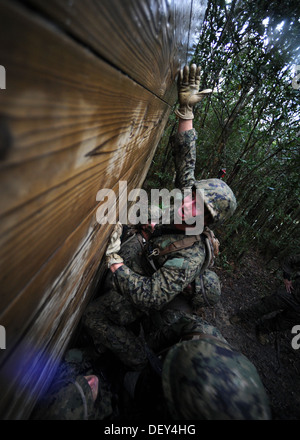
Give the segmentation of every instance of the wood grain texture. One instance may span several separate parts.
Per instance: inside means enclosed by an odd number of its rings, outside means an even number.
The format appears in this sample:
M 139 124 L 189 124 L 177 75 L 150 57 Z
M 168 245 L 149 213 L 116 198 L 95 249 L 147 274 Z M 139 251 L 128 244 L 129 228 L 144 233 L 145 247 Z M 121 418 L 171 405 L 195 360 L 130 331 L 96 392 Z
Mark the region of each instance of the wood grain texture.
M 28 50 L 23 51 L 15 68 L 15 51 L 13 47 L 4 56 L 5 65 L 10 73 L 8 90 L 2 96 L 1 107 L 5 113 L 7 126 L 14 135 L 14 143 L 6 159 L 1 165 L 1 187 L 6 189 L 0 194 L 1 210 L 0 265 L 4 281 L 1 286 L 2 292 L 0 303 L 2 310 L 6 307 L 8 299 L 26 285 L 37 270 L 73 230 L 96 204 L 96 194 L 100 188 L 114 186 L 116 179 L 121 179 L 124 172 L 131 168 L 133 174 L 139 167 L 141 157 L 144 161 L 153 146 L 151 139 L 165 112 L 169 110 L 168 106 L 147 91 L 94 56 L 87 53 L 68 40 L 62 41 L 60 34 L 51 33 L 40 25 L 34 28 L 30 20 L 26 21 L 19 14 L 19 23 L 14 13 L 16 28 L 9 26 L 5 30 L 5 23 L 12 22 L 12 16 L 4 11 L 1 17 L 8 45 L 16 34 Z M 44 66 L 46 61 L 31 40 L 34 32 L 42 38 L 48 47 L 53 47 L 53 51 L 46 51 L 50 66 L 45 75 Z M 88 78 L 88 82 L 73 86 L 74 71 L 79 70 L 83 66 L 81 74 Z M 32 67 L 33 55 L 42 60 L 40 66 Z M 61 51 L 64 55 L 65 67 L 61 72 Z M 21 83 L 18 73 L 22 69 L 23 75 Z M 57 79 L 63 72 L 63 84 Z M 28 259 L 29 254 L 37 257 Z M 137 150 L 141 154 L 136 158 Z
M 96 215 L 99 204 L 95 197 L 100 189 L 111 188 L 118 194 L 119 181 L 127 181 L 129 191 L 142 185 L 175 99 L 174 78 L 187 53 L 190 18 L 196 2 L 154 1 L 81 0 L 41 2 L 37 0 L 19 2 L 0 0 L 0 64 L 6 67 L 7 79 L 6 90 L 0 90 L 0 322 L 6 329 L 6 350 L 0 350 L 0 419 L 27 419 L 37 399 L 46 388 L 86 306 L 94 292 L 95 282 L 101 271 L 100 264 L 112 226 L 98 224 Z
M 174 81 L 179 68 L 191 58 L 193 44 L 199 34 L 206 7 L 206 0 L 145 0 L 141 1 L 131 0 L 75 0 L 71 2 L 67 0 L 53 0 L 49 2 L 42 0 L 26 0 L 25 2 L 52 19 L 66 31 L 142 85 L 168 102 L 172 105 L 176 97 L 176 89 Z

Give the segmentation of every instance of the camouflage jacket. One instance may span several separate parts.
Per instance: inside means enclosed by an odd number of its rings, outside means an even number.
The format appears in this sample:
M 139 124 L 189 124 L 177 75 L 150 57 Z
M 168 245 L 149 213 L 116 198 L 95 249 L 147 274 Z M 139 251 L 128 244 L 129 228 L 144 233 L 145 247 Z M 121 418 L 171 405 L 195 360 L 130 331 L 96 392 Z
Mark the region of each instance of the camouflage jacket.
M 195 183 L 195 177 L 194 173 L 196 162 L 196 146 L 197 134 L 194 128 L 175 135 L 171 137 L 170 141 L 172 147 L 174 163 L 175 163 L 176 174 L 175 187 L 179 189 L 187 188 L 191 188 Z
M 114 276 L 118 289 L 124 297 L 130 298 L 130 301 L 140 310 L 147 311 L 152 309 L 157 310 L 161 309 L 185 289 L 198 276 L 205 261 L 205 244 L 200 240 L 189 247 L 158 258 L 156 262 L 159 269 L 150 276 L 141 275 L 125 265 L 121 267 L 115 272 Z M 159 247 L 163 249 L 183 236 L 179 234 L 170 234 L 155 238 L 151 240 L 153 248 Z
M 171 301 L 187 287 L 192 282 L 197 278 L 205 261 L 205 244 L 200 240 L 189 248 L 183 249 L 163 257 L 158 257 L 155 263 L 158 270 L 150 276 L 145 276 L 145 269 L 141 260 L 142 256 L 140 252 L 133 259 L 125 257 L 121 254 L 124 259 L 125 265 L 119 268 L 114 274 L 117 290 L 127 297 L 140 311 L 158 310 L 162 309 L 165 305 Z M 181 189 L 193 186 L 195 182 L 194 172 L 196 160 L 196 143 L 197 135 L 195 129 L 191 129 L 182 133 L 177 134 L 171 138 L 172 149 L 175 163 L 176 173 L 176 180 L 175 184 L 177 188 Z M 152 238 L 149 242 L 153 249 L 160 247 L 162 250 L 172 243 L 182 238 L 182 234 L 173 232 L 168 235 Z M 130 264 L 126 264 L 129 260 Z

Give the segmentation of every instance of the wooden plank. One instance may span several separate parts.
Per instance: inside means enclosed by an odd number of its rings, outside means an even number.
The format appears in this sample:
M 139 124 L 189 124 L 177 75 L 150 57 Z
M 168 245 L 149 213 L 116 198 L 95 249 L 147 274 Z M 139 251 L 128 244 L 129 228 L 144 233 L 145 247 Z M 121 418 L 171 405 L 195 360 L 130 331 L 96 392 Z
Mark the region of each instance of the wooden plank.
M 191 11 L 191 1 L 173 0 L 145 0 L 141 1 L 131 0 L 77 0 L 70 2 L 66 0 L 53 0 L 49 3 L 42 0 L 29 0 L 25 2 L 41 11 L 56 22 L 64 29 L 104 58 L 127 74 L 137 82 L 167 101 L 172 105 L 176 98 L 174 83 L 170 86 L 174 79 L 182 62 L 182 56 L 186 56 L 186 46 L 188 42 L 189 26 Z M 187 26 L 178 25 L 177 20 L 184 20 Z M 175 31 L 176 27 L 183 30 L 184 35 Z M 180 14 L 176 13 L 178 8 Z
M 103 155 L 88 156 L 95 149 L 97 154 L 110 152 L 131 142 L 129 150 L 137 145 L 135 132 L 140 128 L 140 120 L 146 118 L 149 125 L 142 128 L 149 132 L 160 118 L 161 103 L 141 87 L 79 47 L 63 35 L 50 31 L 38 21 L 25 20 L 23 16 L 2 6 L 1 19 L 1 28 L 4 38 L 0 54 L 8 73 L 8 89 L 1 96 L 1 114 L 8 131 L 12 133 L 13 141 L 5 162 L 1 164 L 1 173 L 16 173 L 2 195 L 1 214 L 13 209 L 21 203 L 16 194 L 19 191 L 30 199 L 42 192 L 42 182 L 51 179 L 58 184 L 72 176 L 72 172 L 79 173 L 103 161 Z M 45 164 L 53 162 L 46 178 L 47 169 L 37 162 L 34 181 L 28 182 L 28 177 L 18 176 L 33 186 L 24 190 L 23 182 L 16 178 L 19 172 L 16 167 L 20 164 L 30 169 L 29 159 L 43 159 L 47 155 Z M 56 170 L 54 163 L 65 164 L 65 170 Z M 56 151 L 65 152 L 65 157 L 54 157 Z M 22 40 L 22 52 L 16 42 Z M 141 136 L 146 139 L 145 131 Z M 19 80 L 22 71 L 22 81 Z
M 61 206 L 57 206 L 54 211 L 52 205 L 43 209 L 44 213 L 39 222 L 42 225 L 46 224 L 42 235 L 37 223 L 25 225 L 24 234 L 20 239 L 18 234 L 9 238 L 5 251 L 12 254 L 11 261 L 7 256 L 5 262 L 11 264 L 3 265 L 8 283 L 4 284 L 1 297 L 1 309 L 0 322 L 4 324 L 11 330 L 8 336 L 9 346 L 14 347 L 14 335 L 19 335 L 28 323 L 27 315 L 35 313 L 41 304 L 45 304 L 45 290 L 52 289 L 61 270 L 77 252 L 76 244 L 84 239 L 86 230 L 75 240 L 70 241 L 68 235 L 64 236 L 64 230 L 61 230 L 59 219 L 60 210 L 57 214 L 58 207 L 61 211 Z M 132 170 L 130 166 L 121 179 L 127 181 L 129 190 L 140 186 L 142 182 L 141 178 L 142 174 L 132 174 Z M 52 274 L 48 273 L 46 278 L 37 283 L 36 278 L 40 271 L 47 270 L 54 265 L 54 270 Z M 66 255 L 62 262 L 55 255 L 62 250 L 56 246 L 59 241 L 63 243 L 61 247 Z M 23 243 L 19 251 L 20 259 L 13 260 L 13 250 L 19 243 Z M 141 168 L 148 165 L 146 156 L 141 154 L 139 163 Z M 88 213 L 88 218 L 95 215 L 94 211 L 98 204 L 92 199 L 92 213 Z M 67 201 L 74 198 L 67 193 L 65 202 L 62 206 L 67 206 Z M 26 281 L 22 290 L 16 289 L 20 283 L 24 283 L 24 277 Z M 55 237 L 52 250 L 48 252 L 51 245 L 51 237 Z M 26 235 L 29 235 L 29 244 L 32 240 L 31 246 L 27 246 Z M 45 261 L 44 265 L 39 265 L 44 256 Z M 100 235 L 104 241 L 103 231 L 99 231 Z M 15 290 L 16 296 L 8 294 Z M 19 310 L 22 315 L 16 319 Z M 41 238 L 35 243 L 34 237 Z M 45 222 L 50 216 L 51 222 Z M 46 228 L 50 228 L 49 236 Z M 118 194 L 118 187 L 114 188 Z M 87 194 L 91 192 L 88 187 Z M 71 222 L 71 217 L 66 219 Z M 10 352 L 8 347 L 6 353 Z M 75 229 L 77 225 L 72 228 Z
M 96 204 L 96 193 L 104 186 L 113 187 L 130 163 L 134 174 L 140 162 L 135 157 L 137 150 L 141 151 L 144 158 L 153 149 L 153 134 L 162 117 L 169 108 L 160 100 L 119 72 L 60 35 L 10 8 L 2 6 L 0 22 L 6 38 L 6 47 L 13 46 L 2 55 L 9 73 L 9 88 L 1 99 L 0 113 L 5 115 L 6 123 L 14 136 L 14 143 L 1 168 L 0 184 L 5 190 L 0 194 L 1 216 L 0 265 L 3 279 L 0 306 L 5 309 L 9 298 L 22 289 L 34 274 Z M 80 65 L 85 65 L 83 74 L 89 78 L 89 84 L 73 87 L 74 68 L 79 70 Z M 44 59 L 42 45 L 39 52 L 32 42 L 37 41 L 38 37 L 55 50 Z M 14 36 L 26 47 L 16 61 Z M 67 61 L 62 72 L 60 53 L 63 49 Z M 19 82 L 19 73 L 22 68 L 26 74 Z M 30 61 L 36 57 L 35 69 Z M 37 83 L 42 93 L 35 92 Z M 147 124 L 140 122 L 147 115 Z M 63 75 L 62 85 L 59 79 Z M 53 122 L 57 129 L 53 131 Z
M 131 0 L 75 0 L 71 2 L 67 0 L 53 0 L 49 2 L 42 0 L 25 0 L 27 4 L 33 5 L 37 10 L 45 14 L 57 23 L 66 31 L 75 37 L 111 63 L 116 66 L 136 81 L 173 105 L 176 98 L 176 88 L 173 81 L 180 67 L 192 57 L 194 44 L 201 28 L 207 4 L 206 0 L 183 1 L 179 0 L 145 0 L 141 1 Z
M 6 327 L 6 350 L 0 350 L 0 418 L 12 419 L 27 418 L 37 398 L 48 385 L 63 352 L 67 346 L 84 309 L 92 294 L 95 280 L 99 274 L 99 266 L 112 226 L 98 225 L 96 215 L 99 204 L 96 199 L 97 192 L 104 187 L 117 191 L 119 180 L 128 181 L 128 191 L 142 185 L 175 98 L 175 76 L 186 55 L 193 18 L 194 4 L 201 0 L 182 2 L 175 0 L 154 1 L 80 0 L 43 2 L 36 0 L 14 2 L 0 0 L 0 61 L 7 73 L 6 90 L 0 90 L 0 324 Z
M 12 347 L 10 336 L 15 329 L 14 335 L 21 333 L 22 337 L 15 349 L 10 351 L 2 361 L 6 361 L 1 369 L 0 382 L 2 393 L 0 405 L 0 413 L 5 414 L 5 418 L 23 418 L 31 413 L 31 407 L 42 389 L 48 385 L 55 370 L 59 357 L 63 352 L 78 321 L 80 313 L 70 313 L 70 305 L 73 312 L 83 310 L 88 297 L 89 288 L 99 261 L 97 257 L 95 245 L 99 245 L 98 255 L 100 259 L 101 241 L 101 235 L 97 234 L 97 225 L 91 227 L 91 231 L 86 236 L 85 240 L 77 250 L 70 263 L 66 257 L 66 250 L 62 250 L 56 254 L 55 259 L 66 266 L 64 273 L 60 274 L 53 286 L 42 292 L 44 303 L 37 298 L 37 303 L 33 303 L 32 293 L 41 294 L 38 290 L 43 280 L 47 286 L 48 279 L 56 265 L 52 263 L 52 267 L 48 267 L 37 276 L 35 282 L 23 297 L 23 303 L 24 315 L 18 314 L 14 319 L 13 314 L 21 309 L 13 307 L 10 315 L 5 322 L 8 330 L 8 347 Z M 72 245 L 78 241 L 76 235 L 85 231 L 76 231 L 70 238 Z M 29 318 L 28 314 L 33 315 L 25 333 L 22 324 Z M 13 320 L 13 325 L 6 321 Z M 29 304 L 25 302 L 28 296 Z M 14 398 L 18 394 L 18 399 Z M 88 222 L 84 227 L 88 226 Z
M 111 229 L 106 226 L 101 226 L 94 222 L 96 215 L 94 211 L 85 221 L 67 240 L 65 246 L 58 250 L 51 260 L 36 276 L 18 299 L 19 305 L 13 304 L 0 320 L 9 331 L 7 341 L 8 350 L 0 353 L 0 364 L 2 368 L 0 372 L 0 386 L 2 390 L 2 397 L 0 403 L 0 414 L 5 414 L 5 418 L 23 418 L 29 416 L 37 397 L 50 382 L 53 376 L 59 358 L 67 344 L 84 307 L 90 296 L 89 288 L 94 278 Z M 23 336 L 15 349 L 17 335 Z M 58 267 L 66 267 L 63 273 L 56 272 Z M 136 176 L 132 179 L 145 178 L 145 170 L 140 176 Z M 123 177 L 129 181 L 130 170 Z M 139 182 L 133 180 L 133 187 L 136 187 Z M 44 291 L 39 290 L 41 285 L 47 287 Z M 51 279 L 55 279 L 52 286 L 48 286 Z M 158 139 L 162 133 L 157 133 Z M 19 398 L 15 399 L 17 391 Z M 37 368 L 40 373 L 37 377 Z M 78 241 L 80 245 L 76 248 Z
M 7 330 L 7 349 L 0 352 L 2 395 L 0 413 L 4 418 L 25 418 L 38 395 L 34 391 L 28 396 L 28 384 L 36 383 L 39 391 L 46 386 L 58 357 L 66 346 L 87 300 L 91 296 L 90 288 L 104 250 L 109 230 L 96 224 L 95 212 L 97 208 L 96 193 L 103 187 L 115 187 L 119 179 L 128 181 L 129 189 L 141 186 L 170 110 L 169 106 L 142 87 L 41 20 L 31 16 L 23 9 L 3 1 L 0 5 L 0 28 L 3 35 L 0 57 L 8 72 L 8 87 L 1 96 L 0 109 L 2 125 L 11 136 L 12 142 L 1 163 L 0 187 L 1 211 L 1 272 L 0 322 Z M 49 353 L 49 361 L 44 367 L 40 377 L 36 376 L 37 356 L 43 356 L 45 352 Z M 8 387 L 7 375 L 14 371 L 14 375 Z M 45 55 L 44 47 L 50 48 Z M 27 378 L 23 387 L 23 377 Z

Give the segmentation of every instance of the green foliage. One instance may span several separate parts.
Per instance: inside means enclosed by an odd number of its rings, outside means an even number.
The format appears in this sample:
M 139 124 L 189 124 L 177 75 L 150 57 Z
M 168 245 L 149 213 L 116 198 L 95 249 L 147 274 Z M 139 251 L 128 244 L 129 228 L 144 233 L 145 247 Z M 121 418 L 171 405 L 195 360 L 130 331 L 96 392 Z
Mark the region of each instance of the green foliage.
M 170 116 L 161 139 L 158 146 L 146 179 L 144 183 L 144 188 L 147 192 L 153 188 L 166 188 L 170 190 L 174 187 L 175 168 L 174 166 L 171 148 L 170 147 L 170 137 L 177 132 L 177 120 L 173 111 Z
M 221 235 L 222 247 L 230 259 L 240 260 L 249 247 L 255 247 L 265 253 L 267 259 L 280 259 L 287 253 L 296 251 L 300 244 L 299 223 L 299 203 L 300 189 L 299 180 L 300 150 L 300 85 L 293 81 L 296 74 L 293 68 L 300 65 L 300 26 L 298 1 L 262 0 L 258 1 L 242 0 L 223 1 L 209 0 L 202 32 L 192 61 L 202 67 L 201 89 L 216 88 L 217 92 L 204 100 L 195 110 L 194 126 L 198 133 L 196 179 L 203 179 L 217 176 L 220 169 L 225 167 L 227 171 L 225 181 L 231 186 L 237 197 L 238 207 L 234 216 L 221 231 L 216 231 Z M 176 121 L 172 113 L 150 170 L 147 181 L 156 186 L 173 188 L 174 169 L 168 137 L 177 130 Z

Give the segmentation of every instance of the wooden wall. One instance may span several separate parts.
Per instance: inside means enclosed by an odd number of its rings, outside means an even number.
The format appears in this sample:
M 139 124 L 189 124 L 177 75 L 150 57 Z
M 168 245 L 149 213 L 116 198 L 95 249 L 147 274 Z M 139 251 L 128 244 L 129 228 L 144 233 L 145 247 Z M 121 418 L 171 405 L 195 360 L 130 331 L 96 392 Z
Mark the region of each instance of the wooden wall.
M 0 91 L 0 323 L 6 330 L 6 350 L 0 350 L 0 419 L 27 419 L 38 397 L 48 385 L 90 298 L 111 227 L 99 225 L 96 220 L 97 203 L 96 194 L 102 188 L 118 189 L 119 180 L 127 181 L 129 190 L 142 185 L 168 117 L 177 98 L 175 78 L 179 68 L 189 60 L 192 43 L 200 31 L 207 0 L 34 0 L 26 1 L 0 0 L 0 63 L 6 70 L 6 89 Z

